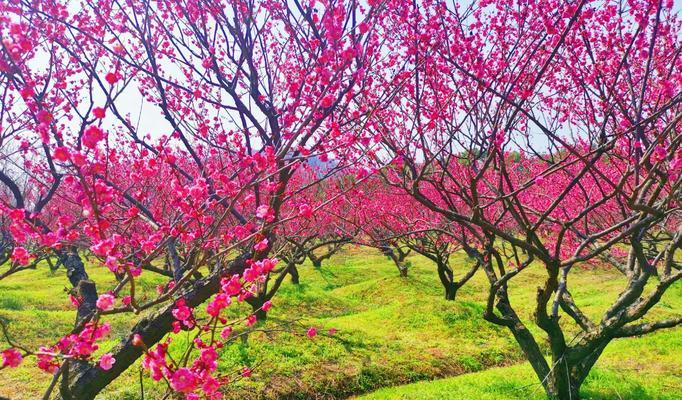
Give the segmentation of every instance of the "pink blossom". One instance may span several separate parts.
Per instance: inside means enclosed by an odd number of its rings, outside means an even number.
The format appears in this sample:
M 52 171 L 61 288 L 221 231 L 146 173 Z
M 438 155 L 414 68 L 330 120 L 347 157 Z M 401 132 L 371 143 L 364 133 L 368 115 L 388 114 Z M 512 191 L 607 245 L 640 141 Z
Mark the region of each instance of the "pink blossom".
M 230 326 L 224 327 L 221 331 L 220 335 L 222 339 L 227 339 L 231 334 L 233 330 L 234 329 Z
M 249 231 L 246 227 L 239 225 L 233 228 L 234 234 L 238 239 L 242 239 L 248 236 L 249 232 Z
M 111 256 L 107 256 L 106 261 L 105 259 L 105 264 L 110 271 L 115 273 L 119 272 L 120 267 L 118 264 L 118 259 L 115 257 Z
M 261 266 L 262 273 L 266 274 L 267 273 L 272 271 L 278 262 L 277 258 L 272 259 L 268 259 L 266 258 L 259 262 Z
M 53 155 L 54 159 L 55 159 L 61 162 L 67 162 L 70 156 L 69 152 L 67 148 L 62 146 L 60 146 L 55 148 Z
M 145 344 L 141 335 L 137 333 L 135 333 L 132 338 L 132 344 L 135 346 L 142 346 Z
M 270 222 L 275 219 L 274 218 L 274 211 L 267 205 L 261 205 L 257 208 L 256 212 L 256 216 L 257 218 L 262 219 L 268 222 Z
M 53 117 L 51 113 L 46 110 L 41 110 L 37 113 L 36 117 L 38 121 L 44 123 L 48 123 L 52 121 Z
M 106 353 L 100 357 L 99 364 L 100 368 L 106 371 L 110 370 L 113 366 L 113 365 L 116 361 L 114 357 L 113 357 L 111 353 Z
M 84 166 L 87 160 L 85 156 L 82 153 L 75 151 L 71 153 L 71 158 L 73 162 L 75 165 L 80 167 Z
M 24 248 L 20 246 L 18 246 L 13 249 L 11 257 L 14 261 L 21 265 L 28 265 L 30 259 L 30 255 L 28 251 Z
M 37 355 L 37 364 L 38 368 L 48 373 L 53 374 L 59 369 L 60 364 L 56 361 L 54 356 L 45 353 L 53 353 L 58 350 L 55 348 L 50 348 L 43 346 L 41 346 Z
M 224 278 L 221 281 L 221 288 L 223 292 L 225 292 L 229 296 L 234 296 L 240 293 L 242 289 L 241 283 L 240 283 L 238 275 L 233 275 L 230 279 Z
M 173 309 L 172 314 L 177 320 L 181 321 L 185 321 L 189 319 L 192 315 L 192 309 L 186 305 L 185 299 L 179 299 L 176 303 L 176 308 Z
M 104 139 L 104 133 L 99 127 L 92 125 L 83 132 L 82 142 L 85 146 L 89 148 L 94 149 L 100 141 Z
M 207 309 L 208 314 L 212 316 L 217 317 L 221 311 L 227 307 L 231 304 L 231 299 L 228 295 L 224 293 L 219 293 L 221 294 L 216 295 L 214 299 L 208 304 Z
M 2 366 L 6 367 L 15 368 L 19 366 L 23 359 L 22 354 L 18 350 L 13 348 L 10 348 L 3 351 L 2 354 L 3 363 Z
M 263 251 L 267 249 L 268 247 L 268 240 L 266 239 L 264 239 L 254 245 L 254 250 L 259 251 Z
M 109 293 L 105 293 L 105 294 L 100 295 L 97 300 L 96 303 L 97 308 L 103 311 L 106 311 L 112 309 L 114 305 L 115 299 L 113 295 Z
M 220 382 L 212 376 L 208 375 L 201 378 L 204 380 L 202 386 L 202 390 L 208 395 L 217 394 L 217 397 L 208 397 L 213 399 L 217 400 L 223 397 L 217 392 L 220 387 Z
M 120 78 L 120 75 L 116 72 L 110 72 L 105 75 L 105 79 L 110 85 L 114 85 Z
M 317 334 L 317 329 L 314 327 L 310 327 L 307 331 L 306 335 L 310 338 L 312 338 L 316 336 Z
M 217 363 L 218 355 L 214 347 L 207 347 L 200 351 L 200 359 L 203 364 L 208 370 L 213 371 L 217 368 Z
M 332 106 L 335 99 L 335 98 L 332 94 L 328 94 L 321 100 L 320 105 L 323 108 L 328 108 Z
M 246 269 L 243 274 L 243 279 L 248 282 L 254 282 L 261 274 L 261 272 L 259 268 L 258 269 L 258 264 L 255 264 L 251 267 Z
M 8 214 L 11 219 L 15 221 L 19 221 L 23 220 L 25 215 L 25 211 L 22 209 L 12 209 Z
M 75 296 L 71 294 L 69 295 L 69 299 L 71 303 L 74 307 L 79 307 L 81 303 L 81 302 L 78 297 Z
M 185 393 L 189 393 L 193 391 L 196 387 L 198 383 L 198 378 L 190 369 L 186 368 L 180 368 L 172 374 L 170 378 L 170 383 L 173 389 L 179 392 Z
M 268 205 L 261 205 L 257 208 L 256 213 L 256 217 L 259 218 L 263 218 L 268 214 L 269 210 L 270 210 Z
M 658 162 L 663 160 L 665 159 L 667 155 L 667 151 L 665 147 L 659 145 L 655 147 L 655 148 L 651 158 L 654 162 Z
M 263 311 L 267 312 L 272 306 L 272 305 L 271 301 L 266 301 L 261 307 Z
M 151 378 L 156 381 L 162 380 L 168 371 L 168 367 L 166 361 L 167 344 L 161 343 L 152 350 L 146 352 L 145 357 L 142 362 L 143 368 L 150 370 Z
M 299 216 L 303 217 L 304 218 L 309 218 L 313 215 L 312 214 L 313 211 L 311 206 L 307 204 L 303 204 L 299 206 Z
M 356 179 L 360 180 L 365 178 L 369 175 L 369 171 L 365 168 L 359 168 L 356 173 Z
M 99 119 L 103 119 L 104 118 L 106 113 L 104 108 L 100 107 L 97 107 L 92 110 L 94 116 Z

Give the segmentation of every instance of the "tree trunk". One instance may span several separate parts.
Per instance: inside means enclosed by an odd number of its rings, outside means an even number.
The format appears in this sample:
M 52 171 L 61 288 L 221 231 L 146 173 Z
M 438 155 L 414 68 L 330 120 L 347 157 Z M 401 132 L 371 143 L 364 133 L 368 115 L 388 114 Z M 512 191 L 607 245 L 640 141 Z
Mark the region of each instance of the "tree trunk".
M 455 299 L 458 288 L 457 284 L 454 281 L 454 275 L 451 269 L 447 263 L 441 258 L 436 259 L 437 266 L 437 270 L 439 278 L 444 289 L 445 296 L 445 300 L 454 301 Z
M 255 310 L 254 315 L 255 315 L 257 320 L 260 321 L 265 321 L 267 318 L 267 312 L 266 312 L 260 308 L 259 308 Z
M 296 285 L 300 284 L 299 277 L 299 273 L 297 268 L 296 265 L 292 265 L 289 270 L 289 273 L 291 277 L 291 283 Z
M 458 289 L 457 285 L 453 283 L 454 284 L 447 285 L 445 288 L 445 300 L 452 301 L 456 300 L 456 296 Z
M 554 370 L 548 375 L 547 380 L 548 384 L 546 388 L 547 396 L 561 400 L 578 400 L 580 397 L 580 389 L 583 382 L 602 353 L 611 340 L 609 337 L 601 337 L 585 343 L 580 343 L 575 346 L 568 349 L 560 360 L 553 359 Z
M 317 257 L 311 252 L 309 252 L 308 256 L 312 263 L 314 267 L 318 269 L 321 268 L 322 264 L 322 259 L 321 259 Z
M 546 383 L 545 388 L 547 396 L 552 399 L 563 400 L 580 400 L 580 389 L 581 383 L 579 378 L 574 374 L 575 369 L 568 367 L 564 361 L 559 361 L 555 366 L 548 376 L 544 377 Z
M 496 324 L 505 326 L 510 330 L 542 384 L 547 394 L 551 397 L 556 397 L 556 392 L 554 391 L 546 378 L 550 375 L 552 371 L 534 337 L 520 319 L 510 304 L 507 295 L 506 288 L 497 289 L 496 295 L 497 299 L 496 307 L 504 318 L 499 318 L 490 314 L 483 315 L 485 319 Z
M 168 304 L 164 308 L 141 320 L 132 328 L 130 333 L 119 342 L 115 347 L 110 350 L 116 361 L 112 369 L 105 371 L 97 366 L 84 362 L 70 366 L 68 373 L 69 377 L 66 384 L 62 386 L 62 397 L 83 400 L 94 399 L 97 394 L 122 373 L 142 355 L 142 347 L 132 345 L 132 336 L 136 333 L 141 335 L 146 346 L 151 347 L 160 341 L 172 329 L 174 304 Z M 220 282 L 223 276 L 243 273 L 247 266 L 246 260 L 251 258 L 251 254 L 244 254 L 233 261 L 224 274 L 220 271 L 216 271 L 181 292 L 179 296 L 184 298 L 189 306 L 196 307 L 207 300 L 220 289 Z
M 410 250 L 404 251 L 399 247 L 396 247 L 396 251 L 398 254 L 398 258 L 399 262 L 403 263 L 407 257 L 410 253 Z
M 390 246 L 387 245 L 379 247 L 379 248 L 382 253 L 393 261 L 399 271 L 400 277 L 408 277 L 408 268 L 404 261 L 407 255 L 406 253 L 402 252 L 397 256 L 396 253 Z
M 95 310 L 98 297 L 95 283 L 90 280 L 83 263 L 78 253 L 75 249 L 71 249 L 58 254 L 59 262 L 64 265 L 67 272 L 67 276 L 73 287 L 75 293 L 78 298 L 79 304 L 77 311 L 76 326 L 82 321 L 90 316 Z
M 267 318 L 267 312 L 263 311 L 262 308 L 263 304 L 267 301 L 268 295 L 267 297 L 267 292 L 262 292 L 255 296 L 247 297 L 246 302 L 252 307 L 252 311 L 258 321 L 265 321 Z

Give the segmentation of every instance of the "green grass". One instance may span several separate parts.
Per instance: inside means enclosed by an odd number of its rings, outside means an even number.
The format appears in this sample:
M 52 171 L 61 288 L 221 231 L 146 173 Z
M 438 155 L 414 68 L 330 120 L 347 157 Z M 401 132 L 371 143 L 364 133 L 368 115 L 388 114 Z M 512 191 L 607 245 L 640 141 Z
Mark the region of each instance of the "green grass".
M 368 395 L 356 397 L 357 400 L 412 399 L 429 400 L 446 399 L 457 400 L 461 399 L 500 400 L 542 400 L 546 398 L 540 385 L 535 383 L 537 379 L 529 365 L 523 364 L 508 367 L 492 368 L 485 371 L 462 375 L 454 377 L 382 389 Z M 596 399 L 676 400 L 682 396 L 682 386 L 679 375 L 665 374 L 651 374 L 647 370 L 643 377 L 640 372 L 599 367 L 592 371 L 583 386 L 581 394 L 583 400 Z
M 0 281 L 0 317 L 9 324 L 9 333 L 15 341 L 35 350 L 42 345 L 53 345 L 63 335 L 72 329 L 75 321 L 75 309 L 68 299 L 68 292 L 70 284 L 63 267 L 52 273 L 46 265 L 39 265 L 36 269 L 23 271 Z M 28 358 L 19 368 L 0 370 L 3 384 L 0 388 L 0 395 L 15 399 L 32 399 L 39 398 L 50 383 L 51 376 L 38 370 L 34 358 Z M 110 290 L 115 284 L 115 280 L 108 268 L 85 261 L 90 278 L 96 282 L 100 292 Z M 130 315 L 115 315 L 107 319 L 112 325 L 111 340 L 102 344 L 104 349 L 116 343 L 116 338 L 126 334 L 135 321 Z M 143 274 L 139 285 L 142 296 L 148 296 L 155 288 L 156 284 L 165 280 L 153 274 Z M 0 348 L 4 348 L 5 344 L 0 342 Z
M 400 278 L 394 265 L 379 253 L 350 247 L 316 270 L 307 264 L 300 268 L 301 285 L 285 283 L 276 297 L 267 322 L 260 326 L 266 333 L 258 332 L 223 349 L 220 362 L 221 370 L 228 373 L 247 364 L 255 369 L 253 377 L 229 386 L 226 398 L 243 399 L 278 398 L 298 399 L 344 398 L 381 389 L 368 398 L 497 398 L 504 399 L 543 398 L 543 394 L 512 337 L 506 330 L 485 322 L 481 317 L 485 295 L 485 277 L 481 273 L 461 290 L 455 303 L 445 301 L 433 265 L 423 257 L 411 256 L 410 277 Z M 682 330 L 676 329 L 641 338 L 620 340 L 608 347 L 584 387 L 585 398 L 682 398 L 679 382 L 682 372 L 678 354 L 682 348 Z M 74 313 L 65 294 L 56 296 L 68 283 L 62 272 L 55 274 L 41 268 L 0 282 L 0 315 L 11 322 L 12 332 L 25 343 L 47 343 L 73 324 Z M 572 292 L 581 306 L 592 316 L 598 316 L 617 295 L 623 281 L 616 272 L 584 269 L 575 272 L 570 283 Z M 49 381 L 48 377 L 27 366 L 16 370 L 0 372 L 5 383 L 0 389 L 0 395 L 15 398 L 36 398 Z M 517 277 L 518 285 L 511 289 L 510 295 L 520 315 L 529 318 L 532 312 L 530 307 L 541 270 L 533 265 Z M 139 399 L 138 367 L 134 366 L 102 394 L 103 399 Z M 676 285 L 652 312 L 659 317 L 673 315 L 682 308 L 682 286 Z M 115 343 L 116 334 L 124 334 L 133 322 L 128 315 L 112 321 L 115 336 L 102 347 Z M 91 268 L 91 274 L 101 288 L 112 283 L 109 273 L 101 268 Z M 163 387 L 145 378 L 146 398 L 159 398 Z M 303 334 L 309 326 L 316 326 L 322 334 L 311 340 Z M 186 339 L 179 335 L 170 351 L 179 351 Z M 156 282 L 152 274 L 146 272 L 148 289 L 152 291 Z M 330 327 L 339 330 L 335 335 L 325 335 Z M 453 260 L 453 264 L 467 262 L 461 257 Z M 38 320 L 45 329 L 34 329 Z M 236 307 L 235 315 L 245 311 Z

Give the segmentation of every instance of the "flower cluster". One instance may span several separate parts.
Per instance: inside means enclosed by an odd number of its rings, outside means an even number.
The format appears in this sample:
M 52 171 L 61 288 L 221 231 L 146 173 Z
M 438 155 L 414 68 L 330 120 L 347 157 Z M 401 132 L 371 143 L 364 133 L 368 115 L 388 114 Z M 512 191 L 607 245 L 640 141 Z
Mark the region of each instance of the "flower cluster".
M 90 360 L 93 353 L 99 349 L 97 342 L 106 337 L 109 333 L 111 329 L 109 323 L 97 324 L 89 321 L 80 332 L 67 335 L 61 338 L 56 345 L 49 347 L 43 347 L 36 353 L 38 360 L 38 367 L 48 373 L 53 373 L 59 368 L 61 364 L 60 360 L 68 358 L 83 360 Z M 115 361 L 111 355 L 104 355 L 100 360 L 100 366 L 104 369 L 109 369 Z
M 192 399 L 202 395 L 207 398 L 220 398 L 219 387 L 230 380 L 228 376 L 216 376 L 218 352 L 232 336 L 235 325 L 238 321 L 229 321 L 224 315 L 224 311 L 235 302 L 242 302 L 253 294 L 251 285 L 258 285 L 270 271 L 275 268 L 278 260 L 266 258 L 258 261 L 248 260 L 246 269 L 242 275 L 233 275 L 221 279 L 219 292 L 206 304 L 206 312 L 211 319 L 200 322 L 195 318 L 195 311 L 183 298 L 177 299 L 171 312 L 174 319 L 173 332 L 178 333 L 182 330 L 192 331 L 195 339 L 189 344 L 195 357 L 187 359 L 187 363 L 179 363 L 168 356 L 168 349 L 173 340 L 172 336 L 168 337 L 164 343 L 159 344 L 152 349 L 145 349 L 145 357 L 142 364 L 155 381 L 167 380 L 172 388 Z M 255 325 L 257 318 L 252 314 L 243 319 L 245 328 Z M 135 335 L 132 342 L 139 346 L 144 346 L 143 338 Z M 262 311 L 267 312 L 273 305 L 268 301 L 261 306 Z

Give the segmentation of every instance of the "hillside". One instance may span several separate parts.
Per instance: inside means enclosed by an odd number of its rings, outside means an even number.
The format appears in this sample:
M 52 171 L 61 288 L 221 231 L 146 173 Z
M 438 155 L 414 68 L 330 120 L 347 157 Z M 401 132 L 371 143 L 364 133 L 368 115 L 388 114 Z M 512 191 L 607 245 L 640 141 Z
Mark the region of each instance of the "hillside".
M 401 278 L 393 264 L 379 253 L 362 248 L 348 248 L 318 269 L 307 264 L 300 268 L 301 285 L 284 284 L 276 297 L 268 321 L 259 326 L 261 330 L 223 350 L 220 365 L 226 371 L 246 364 L 254 369 L 253 377 L 231 385 L 227 398 L 242 399 L 322 399 L 343 398 L 379 390 L 363 399 L 418 398 L 542 399 L 543 393 L 508 332 L 481 319 L 485 283 L 483 274 L 477 275 L 469 286 L 464 287 L 455 302 L 444 302 L 433 266 L 427 259 L 410 256 L 412 266 L 408 278 Z M 584 388 L 585 398 L 679 398 L 682 394 L 682 367 L 677 356 L 682 348 L 682 329 L 674 329 L 643 338 L 617 341 L 608 348 Z M 52 275 L 45 267 L 14 276 L 0 283 L 0 316 L 9 321 L 12 332 L 26 343 L 49 343 L 54 332 L 62 332 L 72 323 L 74 316 L 66 295 L 61 298 L 49 297 L 49 290 L 67 283 L 62 270 Z M 596 314 L 618 294 L 619 275 L 605 270 L 587 269 L 575 274 L 574 291 L 588 311 Z M 15 399 L 32 399 L 41 395 L 50 379 L 29 363 L 16 370 L 3 371 L 4 382 L 0 394 Z M 140 399 L 139 369 L 133 368 L 102 395 L 103 399 Z M 682 307 L 682 288 L 678 284 L 661 302 L 652 315 L 660 316 Z M 523 286 L 510 294 L 514 299 L 529 304 L 534 292 L 533 278 L 537 272 L 532 266 L 525 274 Z M 161 398 L 163 387 L 144 378 L 145 398 Z M 113 337 L 124 334 L 132 322 L 118 318 L 114 324 Z M 91 274 L 99 283 L 106 280 L 109 271 L 91 266 Z M 152 291 L 158 281 L 150 273 L 143 282 L 145 290 Z M 315 326 L 321 334 L 311 340 L 302 333 L 310 326 Z M 38 319 L 46 328 L 38 330 L 27 329 Z M 518 312 L 528 318 L 529 308 Z M 459 257 L 453 264 L 468 262 Z M 399 386 L 413 382 L 421 382 L 415 385 Z

